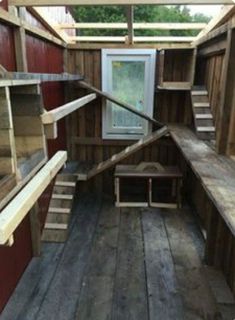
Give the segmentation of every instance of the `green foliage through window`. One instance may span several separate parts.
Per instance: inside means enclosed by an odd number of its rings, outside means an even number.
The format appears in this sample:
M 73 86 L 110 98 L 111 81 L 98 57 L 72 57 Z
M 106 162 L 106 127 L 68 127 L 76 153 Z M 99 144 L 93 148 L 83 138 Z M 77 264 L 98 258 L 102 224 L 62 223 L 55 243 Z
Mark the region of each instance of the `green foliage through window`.
M 191 15 L 187 6 L 164 6 L 142 5 L 134 6 L 134 22 L 185 22 L 183 23 L 192 22 L 207 22 L 212 18 L 202 14 Z M 105 23 L 118 22 L 126 22 L 126 12 L 124 6 L 78 6 L 73 8 L 76 22 L 101 22 Z M 135 36 L 195 36 L 199 31 L 197 30 L 135 30 Z M 83 36 L 123 36 L 127 34 L 127 30 L 97 30 L 99 29 L 87 30 L 77 30 L 78 35 Z

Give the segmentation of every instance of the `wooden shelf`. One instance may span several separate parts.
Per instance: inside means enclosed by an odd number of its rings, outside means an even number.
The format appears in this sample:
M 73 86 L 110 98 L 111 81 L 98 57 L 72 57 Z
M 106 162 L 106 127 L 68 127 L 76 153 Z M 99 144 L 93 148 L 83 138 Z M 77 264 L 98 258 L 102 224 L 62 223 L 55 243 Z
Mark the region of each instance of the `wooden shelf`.
M 160 90 L 164 90 L 181 91 L 187 91 L 191 90 L 191 83 L 189 82 L 163 82 L 162 84 L 157 86 L 157 89 Z
M 167 50 L 161 50 L 159 55 L 158 64 L 159 69 L 158 76 L 158 89 L 171 90 L 190 90 L 194 80 L 195 60 L 195 53 L 194 49 L 189 50 L 187 49 L 169 49 Z
M 38 81 L 17 81 L 13 85 L 4 81 L 7 86 L 0 87 L 1 101 L 0 115 L 0 187 L 5 188 L 4 192 L 0 192 L 0 209 L 4 207 L 14 196 L 44 164 L 47 160 L 47 153 L 46 142 L 43 125 L 41 119 L 41 115 L 43 112 L 43 106 L 39 83 Z

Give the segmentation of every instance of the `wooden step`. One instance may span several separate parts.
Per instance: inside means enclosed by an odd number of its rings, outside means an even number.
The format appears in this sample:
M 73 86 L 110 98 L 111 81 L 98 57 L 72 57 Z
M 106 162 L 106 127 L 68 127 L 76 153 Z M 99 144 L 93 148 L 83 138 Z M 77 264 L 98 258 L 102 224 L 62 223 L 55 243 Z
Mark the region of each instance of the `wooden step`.
M 132 145 L 128 147 L 119 153 L 114 155 L 109 159 L 105 161 L 104 161 L 96 166 L 87 173 L 87 179 L 88 179 L 114 166 L 114 165 L 128 157 L 134 153 L 140 150 L 146 146 L 154 142 L 164 136 L 168 133 L 168 128 L 165 126 L 163 127 L 139 140 L 139 141 Z
M 210 106 L 209 102 L 194 102 L 193 105 L 194 108 L 209 108 Z
M 55 184 L 55 186 L 68 187 L 75 187 L 76 186 L 76 182 L 64 181 L 56 181 Z
M 77 176 L 72 174 L 62 174 L 57 175 L 54 186 L 50 203 L 47 217 L 45 225 L 42 236 L 42 241 L 51 242 L 65 242 L 67 238 L 68 234 L 68 224 L 70 219 L 70 215 L 72 208 L 74 194 L 76 190 L 76 186 Z
M 213 126 L 209 126 L 211 127 L 197 127 L 197 131 L 200 132 L 215 132 L 215 127 Z
M 73 195 L 67 194 L 52 194 L 52 199 L 59 200 L 73 200 Z
M 67 240 L 68 230 L 69 229 L 44 229 L 43 232 L 42 237 L 42 241 L 46 242 L 50 242 L 63 243 Z
M 50 207 L 52 208 L 69 209 L 71 210 L 72 208 L 73 201 L 70 200 L 52 199 L 52 197 L 50 202 L 49 209 Z
M 212 121 L 213 117 L 212 114 L 195 114 L 195 118 L 198 120 L 202 119 L 201 120 L 211 119 Z
M 55 223 L 46 223 L 45 225 L 45 229 L 61 230 L 66 230 L 68 229 L 68 225 L 67 224 Z
M 71 210 L 70 208 L 61 208 L 53 207 L 49 207 L 49 208 L 48 212 L 51 213 L 61 213 L 68 214 L 72 211 Z
M 205 90 L 195 90 L 191 91 L 191 93 L 192 96 L 197 96 L 208 95 L 208 92 Z
M 68 214 L 56 213 L 48 213 L 46 223 L 57 223 L 68 224 L 69 222 L 69 218 L 70 218 Z

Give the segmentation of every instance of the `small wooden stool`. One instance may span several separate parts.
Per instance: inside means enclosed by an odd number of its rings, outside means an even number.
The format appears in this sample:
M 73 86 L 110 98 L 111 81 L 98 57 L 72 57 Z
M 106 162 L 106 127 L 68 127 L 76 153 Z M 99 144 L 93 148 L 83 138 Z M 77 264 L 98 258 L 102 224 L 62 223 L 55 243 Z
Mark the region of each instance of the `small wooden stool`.
M 149 163 L 143 162 L 136 166 L 134 165 L 120 165 L 116 166 L 114 177 L 115 177 L 115 183 L 116 207 L 144 207 L 171 208 L 180 208 L 182 203 L 181 194 L 182 180 L 183 176 L 178 167 L 168 166 L 163 166 L 157 162 Z M 146 188 L 147 196 L 145 201 L 122 201 L 120 196 L 121 192 L 121 183 L 124 178 L 133 179 L 141 179 L 141 181 L 146 180 Z M 172 185 L 171 190 L 171 202 L 162 202 L 154 200 L 153 187 L 153 183 L 161 180 L 171 181 Z

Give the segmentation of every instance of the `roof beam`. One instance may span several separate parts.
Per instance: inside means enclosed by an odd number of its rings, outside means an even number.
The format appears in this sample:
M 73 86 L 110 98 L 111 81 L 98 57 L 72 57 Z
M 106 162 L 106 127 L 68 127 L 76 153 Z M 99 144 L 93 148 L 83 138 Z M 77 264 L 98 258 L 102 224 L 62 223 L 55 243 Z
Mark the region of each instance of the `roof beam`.
M 180 37 L 174 36 L 165 36 L 167 37 L 161 36 L 136 36 L 132 38 L 134 42 L 144 42 L 148 43 L 151 42 L 181 42 L 179 43 L 191 42 L 195 40 L 196 39 L 195 37 L 181 36 Z M 125 42 L 126 39 L 125 36 L 73 36 L 75 37 L 70 37 L 68 38 L 70 42 L 70 43 L 77 42 L 119 42 L 117 43 Z
M 31 8 L 29 9 L 32 14 L 36 17 L 43 23 L 46 25 L 49 30 L 65 42 L 67 43 L 68 41 L 68 36 L 64 31 L 57 27 L 56 26 L 56 22 L 47 15 L 45 13 L 43 10 L 43 8 L 39 8 L 37 7 L 35 8 Z
M 208 33 L 214 29 L 225 20 L 234 12 L 235 8 L 234 4 L 229 6 L 223 6 L 219 14 L 214 17 L 208 24 L 197 36 L 193 44 L 193 45 L 197 45 L 200 43 L 200 39 L 207 35 Z
M 79 42 L 81 43 L 69 43 L 67 46 L 68 49 L 75 50 L 79 49 L 82 50 L 90 50 L 111 49 L 109 48 L 116 49 L 125 49 L 123 48 L 130 49 L 156 49 L 160 50 L 167 49 L 190 49 L 190 51 L 193 47 L 191 43 L 190 42 L 180 43 L 168 42 L 160 43 L 162 42 L 148 43 L 135 43 L 132 45 L 124 43 L 111 43 L 105 42 L 107 43 L 101 42 L 83 42 L 85 43 Z
M 205 23 L 172 23 L 166 22 L 168 23 L 133 23 L 133 29 L 136 30 L 200 30 L 206 27 L 208 25 Z M 57 25 L 55 26 L 61 29 L 127 29 L 128 27 L 126 23 L 70 23 Z
M 191 4 L 200 5 L 212 5 L 216 4 L 221 5 L 219 4 L 229 5 L 234 4 L 234 0 L 9 0 L 8 3 L 12 6 L 52 6 L 85 5 L 129 5 L 151 4 L 158 5 L 193 5 Z

